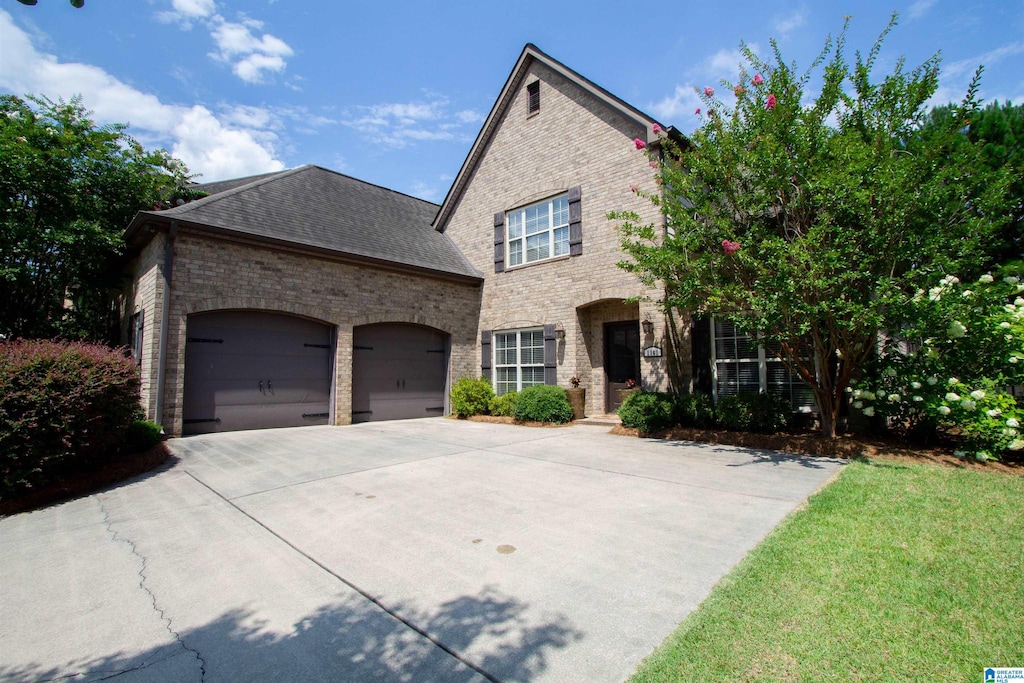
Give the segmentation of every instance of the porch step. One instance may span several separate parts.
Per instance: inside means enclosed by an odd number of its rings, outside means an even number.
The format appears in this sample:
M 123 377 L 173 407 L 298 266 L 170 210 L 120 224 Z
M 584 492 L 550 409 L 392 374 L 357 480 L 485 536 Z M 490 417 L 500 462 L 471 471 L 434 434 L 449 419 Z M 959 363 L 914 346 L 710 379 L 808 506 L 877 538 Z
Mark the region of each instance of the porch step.
M 603 414 L 601 415 L 595 415 L 587 416 L 580 420 L 575 421 L 576 424 L 589 425 L 616 426 L 621 424 L 621 420 L 617 414 Z

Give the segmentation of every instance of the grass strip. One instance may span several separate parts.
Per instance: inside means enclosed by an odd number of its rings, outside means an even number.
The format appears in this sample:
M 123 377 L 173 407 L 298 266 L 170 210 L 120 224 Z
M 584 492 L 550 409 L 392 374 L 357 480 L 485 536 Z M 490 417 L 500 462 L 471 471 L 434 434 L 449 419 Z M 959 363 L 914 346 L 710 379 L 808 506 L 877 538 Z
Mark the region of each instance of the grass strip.
M 640 667 L 630 683 L 676 681 L 981 681 L 985 666 L 1024 666 L 1024 478 L 933 465 L 861 460 L 851 463 L 832 484 L 809 499 L 807 507 L 791 515 L 713 589 L 712 593 Z

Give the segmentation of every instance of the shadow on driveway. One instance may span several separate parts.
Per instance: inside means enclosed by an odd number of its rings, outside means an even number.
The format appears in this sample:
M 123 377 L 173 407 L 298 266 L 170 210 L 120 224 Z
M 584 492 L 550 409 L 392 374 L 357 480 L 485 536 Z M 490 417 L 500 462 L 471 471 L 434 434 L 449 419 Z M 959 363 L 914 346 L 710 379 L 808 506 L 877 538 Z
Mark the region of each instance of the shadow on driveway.
M 236 608 L 208 624 L 178 633 L 167 627 L 173 641 L 140 653 L 123 652 L 49 668 L 35 663 L 19 666 L 0 665 L 0 681 L 47 680 L 62 678 L 89 681 L 114 677 L 129 681 L 223 681 L 227 680 L 348 681 L 391 680 L 404 681 L 531 681 L 547 668 L 548 653 L 580 640 L 582 635 L 561 615 L 540 626 L 527 626 L 526 605 L 489 587 L 477 596 L 464 596 L 444 603 L 432 614 L 407 605 L 393 605 L 392 610 L 403 615 L 404 624 L 368 601 L 351 598 L 319 609 L 295 623 L 289 633 L 272 632 L 250 612 Z

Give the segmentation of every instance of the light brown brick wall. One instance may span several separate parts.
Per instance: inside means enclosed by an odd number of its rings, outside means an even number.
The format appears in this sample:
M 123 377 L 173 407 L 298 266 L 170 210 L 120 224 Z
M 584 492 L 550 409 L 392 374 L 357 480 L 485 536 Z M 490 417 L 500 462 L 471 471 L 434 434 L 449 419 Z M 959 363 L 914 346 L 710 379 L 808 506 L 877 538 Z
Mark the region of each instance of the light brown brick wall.
M 161 321 L 164 283 L 162 270 L 165 240 L 165 235 L 159 233 L 145 246 L 133 264 L 133 271 L 135 275 L 135 285 L 128 315 L 143 312 L 142 351 L 139 361 L 141 377 L 141 400 L 147 419 L 156 420 L 156 393 L 158 350 L 158 340 Z
M 365 266 L 242 241 L 219 240 L 190 230 L 181 230 L 175 242 L 163 418 L 164 428 L 174 434 L 181 434 L 181 403 L 184 385 L 184 354 L 188 314 L 234 308 L 288 313 L 329 323 L 336 331 L 334 423 L 345 424 L 351 421 L 352 327 L 379 322 L 413 323 L 436 328 L 451 335 L 451 375 L 457 377 L 479 371 L 475 351 L 480 292 L 478 285 Z
M 480 330 L 498 330 L 538 326 L 548 323 L 561 323 L 567 334 L 559 349 L 558 384 L 567 387 L 570 376 L 579 374 L 588 390 L 588 412 L 603 412 L 604 392 L 603 354 L 600 323 L 641 318 L 649 314 L 656 327 L 648 343 L 662 343 L 665 321 L 654 305 L 662 292 L 645 288 L 637 278 L 615 265 L 623 258 L 615 225 L 605 217 L 610 210 L 633 210 L 646 222 L 661 225 L 662 219 L 655 206 L 631 192 L 631 183 L 651 194 L 659 192 L 648 158 L 632 144 L 635 137 L 646 139 L 646 129 L 595 99 L 592 95 L 540 63 L 534 62 L 479 161 L 445 229 L 475 267 L 485 274 Z M 577 185 L 581 186 L 583 254 L 493 273 L 493 215 L 562 193 Z M 642 359 L 641 364 L 646 385 L 653 389 L 668 389 L 664 359 Z M 540 78 L 540 113 L 527 116 L 526 85 Z M 640 304 L 623 305 L 623 298 L 647 296 Z M 602 314 L 605 300 L 612 317 Z

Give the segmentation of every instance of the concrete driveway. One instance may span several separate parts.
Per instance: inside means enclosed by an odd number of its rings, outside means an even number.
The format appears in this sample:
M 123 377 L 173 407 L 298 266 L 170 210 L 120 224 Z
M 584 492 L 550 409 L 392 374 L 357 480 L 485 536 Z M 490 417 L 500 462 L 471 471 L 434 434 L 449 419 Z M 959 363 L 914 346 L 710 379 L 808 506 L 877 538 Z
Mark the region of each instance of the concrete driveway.
M 541 429 L 436 419 L 197 436 L 170 442 L 180 461 L 167 469 L 89 497 L 0 521 L 0 679 L 159 681 L 621 681 L 706 597 L 713 585 L 793 509 L 842 467 L 838 461 L 724 447 L 617 437 L 596 426 Z

